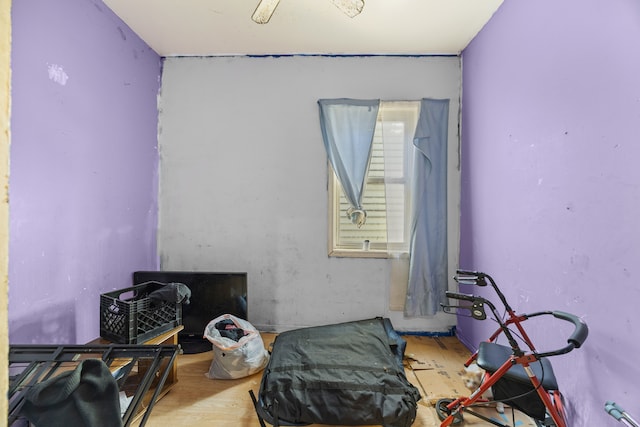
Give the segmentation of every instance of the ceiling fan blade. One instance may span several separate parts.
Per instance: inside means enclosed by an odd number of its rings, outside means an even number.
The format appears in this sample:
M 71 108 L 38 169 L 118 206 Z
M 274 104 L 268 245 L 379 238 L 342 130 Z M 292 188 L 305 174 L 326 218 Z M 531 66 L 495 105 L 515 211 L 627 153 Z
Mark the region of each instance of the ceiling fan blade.
M 254 12 L 252 16 L 253 21 L 259 24 L 266 24 L 270 19 L 273 13 L 278 5 L 280 0 L 261 0 Z
M 343 12 L 347 15 L 352 18 L 356 16 L 362 12 L 364 5 L 364 0 L 332 0 L 333 4 L 337 7 Z

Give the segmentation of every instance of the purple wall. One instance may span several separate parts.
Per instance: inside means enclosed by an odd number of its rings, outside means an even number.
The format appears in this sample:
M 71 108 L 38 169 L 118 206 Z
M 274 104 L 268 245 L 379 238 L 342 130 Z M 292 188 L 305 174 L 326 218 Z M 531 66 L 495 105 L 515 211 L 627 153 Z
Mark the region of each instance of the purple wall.
M 156 269 L 157 185 L 157 98 L 161 68 L 161 59 L 99 0 L 22 0 L 13 2 L 11 151 L 10 158 L 9 329 L 11 343 L 83 343 L 99 336 L 99 295 L 104 292 L 129 286 L 135 269 Z
M 529 1 L 506 0 L 490 22 L 463 53 L 463 130 L 461 267 L 486 271 L 500 283 L 517 311 L 564 310 L 580 316 L 589 324 L 590 334 L 583 348 L 552 360 L 561 388 L 569 402 L 574 426 L 621 425 L 604 412 L 604 401 L 613 399 L 640 418 L 640 369 L 635 357 L 640 351 L 640 343 L 637 339 L 640 265 L 640 142 L 640 3 L 636 0 L 551 0 Z M 473 349 L 495 324 L 460 318 L 459 337 Z M 531 328 L 539 350 L 563 345 L 564 329 L 537 323 Z

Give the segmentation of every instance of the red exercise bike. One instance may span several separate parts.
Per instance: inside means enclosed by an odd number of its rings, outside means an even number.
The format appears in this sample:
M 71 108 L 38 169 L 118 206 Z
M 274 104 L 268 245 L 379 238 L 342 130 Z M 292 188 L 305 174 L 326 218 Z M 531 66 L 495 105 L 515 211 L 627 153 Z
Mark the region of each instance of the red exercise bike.
M 482 398 L 483 394 L 491 389 L 494 401 L 503 402 L 531 417 L 539 427 L 568 427 L 563 400 L 549 358 L 568 353 L 582 345 L 588 336 L 588 327 L 581 319 L 572 314 L 560 311 L 545 311 L 526 314 L 516 314 L 511 307 L 493 279 L 487 274 L 479 272 L 458 270 L 455 279 L 461 285 L 491 286 L 499 298 L 505 310 L 505 314 L 501 316 L 492 302 L 480 296 L 451 292 L 446 293 L 448 298 L 460 301 L 460 305 L 442 305 L 445 312 L 454 313 L 461 309 L 468 310 L 474 319 L 483 320 L 487 318 L 486 309 L 488 307 L 499 326 L 487 341 L 480 343 L 478 350 L 465 362 L 465 366 L 475 363 L 485 371 L 483 383 L 468 397 L 461 397 L 454 399 L 441 399 L 436 404 L 436 411 L 441 421 L 441 427 L 457 424 L 463 421 L 463 413 L 469 413 L 497 426 L 507 426 L 474 410 L 477 406 L 486 405 L 487 401 Z M 523 324 L 528 319 L 546 315 L 573 323 L 575 328 L 567 340 L 567 346 L 553 351 L 538 352 L 525 331 Z M 503 336 L 508 341 L 508 346 L 496 343 L 497 338 Z

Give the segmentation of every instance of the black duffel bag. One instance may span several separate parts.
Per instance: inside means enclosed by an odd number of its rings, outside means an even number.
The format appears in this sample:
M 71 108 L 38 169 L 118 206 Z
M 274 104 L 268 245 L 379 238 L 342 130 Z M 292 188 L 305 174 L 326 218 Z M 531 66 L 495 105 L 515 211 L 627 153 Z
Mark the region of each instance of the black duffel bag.
M 420 393 L 407 379 L 402 362 L 406 343 L 394 330 L 388 318 L 377 318 L 367 320 L 298 329 L 285 332 L 276 337 L 269 362 L 263 374 L 258 397 L 254 400 L 258 417 L 275 426 L 319 424 L 340 425 L 381 425 L 387 427 L 410 427 L 415 420 Z

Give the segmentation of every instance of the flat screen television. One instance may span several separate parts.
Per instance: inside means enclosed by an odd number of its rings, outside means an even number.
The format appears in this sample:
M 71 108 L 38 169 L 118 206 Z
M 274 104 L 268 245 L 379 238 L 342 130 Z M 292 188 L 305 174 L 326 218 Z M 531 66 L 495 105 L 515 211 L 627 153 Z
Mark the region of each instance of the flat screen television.
M 178 341 L 184 353 L 197 353 L 212 350 L 211 342 L 203 338 L 204 331 L 208 323 L 223 314 L 231 314 L 237 317 L 247 320 L 247 273 L 241 272 L 200 272 L 178 271 L 135 271 L 133 275 L 133 285 L 140 284 L 152 281 L 164 283 L 181 283 L 187 286 L 191 291 L 190 304 L 182 304 L 182 316 L 184 328 L 178 335 Z

